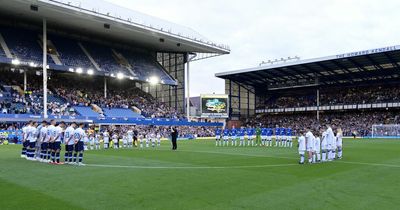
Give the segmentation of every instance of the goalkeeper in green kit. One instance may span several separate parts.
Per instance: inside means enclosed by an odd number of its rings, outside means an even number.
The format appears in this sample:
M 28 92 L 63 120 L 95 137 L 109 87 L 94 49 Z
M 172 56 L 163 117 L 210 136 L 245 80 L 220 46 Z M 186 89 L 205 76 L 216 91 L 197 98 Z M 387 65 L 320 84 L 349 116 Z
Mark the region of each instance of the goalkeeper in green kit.
M 258 146 L 258 145 L 262 146 L 261 141 L 261 131 L 260 126 L 257 126 L 256 131 L 256 144 L 254 145 Z

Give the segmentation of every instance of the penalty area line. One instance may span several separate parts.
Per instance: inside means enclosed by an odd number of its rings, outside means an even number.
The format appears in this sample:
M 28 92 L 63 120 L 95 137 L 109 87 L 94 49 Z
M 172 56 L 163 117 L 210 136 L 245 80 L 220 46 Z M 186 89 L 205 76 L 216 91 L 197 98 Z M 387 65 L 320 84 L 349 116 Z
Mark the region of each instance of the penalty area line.
M 85 166 L 92 167 L 113 168 L 121 168 L 142 169 L 234 169 L 255 168 L 261 168 L 278 167 L 282 167 L 300 165 L 298 164 L 284 164 L 264 165 L 259 165 L 239 166 L 144 166 L 124 165 L 112 165 L 92 164 L 88 164 Z

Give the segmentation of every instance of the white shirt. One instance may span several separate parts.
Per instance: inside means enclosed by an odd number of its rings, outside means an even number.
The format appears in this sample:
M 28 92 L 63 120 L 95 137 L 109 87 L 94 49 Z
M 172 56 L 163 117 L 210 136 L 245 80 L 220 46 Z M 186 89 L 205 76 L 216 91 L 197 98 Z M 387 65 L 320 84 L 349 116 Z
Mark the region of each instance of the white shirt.
M 73 145 L 74 143 L 74 135 L 75 129 L 71 126 L 69 126 L 65 131 L 64 140 L 67 145 Z
M 103 136 L 105 142 L 106 140 L 108 143 L 109 139 L 109 134 L 106 130 L 103 134 L 104 138 Z
M 307 149 L 308 148 L 314 148 L 314 138 L 315 138 L 311 131 L 308 131 L 306 134 L 305 138 L 306 138 Z
M 298 150 L 304 152 L 306 149 L 306 140 L 304 136 L 300 136 L 298 140 L 298 144 L 299 144 Z
M 342 137 L 343 139 L 343 134 L 342 133 L 338 133 L 336 137 L 337 138 L 336 141 L 337 146 L 342 146 L 342 141 L 343 143 Z
M 324 150 L 326 150 L 328 145 L 327 142 L 327 134 L 325 130 L 322 135 L 321 148 Z
M 112 136 L 114 143 L 118 143 L 118 136 L 115 134 Z
M 52 137 L 53 129 L 54 131 L 55 126 L 52 125 L 48 126 L 47 130 L 46 141 L 47 142 L 49 142 L 51 137 Z
M 316 137 L 314 141 L 314 150 L 318 152 L 321 150 L 321 141 L 319 137 Z
M 326 137 L 327 139 L 327 143 L 328 145 L 332 145 L 333 143 L 334 140 L 335 142 L 335 137 L 333 131 L 331 130 L 333 129 L 329 127 L 326 131 L 327 135 Z
M 61 142 L 61 134 L 63 129 L 59 126 L 58 126 L 54 128 L 53 131 L 54 136 L 53 137 L 55 140 L 55 142 Z M 56 140 L 55 138 L 58 136 L 58 137 Z
M 23 134 L 23 140 L 26 140 L 24 141 L 28 140 L 27 137 L 28 139 L 28 134 L 29 130 L 31 127 L 29 124 L 28 126 L 26 126 L 22 128 Z
M 133 131 L 132 130 L 128 130 L 127 133 L 128 139 L 133 139 Z
M 40 131 L 40 138 L 42 142 L 47 142 L 46 139 L 47 141 L 47 136 L 46 138 L 47 134 L 47 127 L 42 127 Z
M 80 128 L 75 129 L 74 133 L 74 137 L 75 141 L 80 142 L 78 141 L 83 141 L 84 136 L 85 138 L 85 133 L 83 129 L 79 127 Z
M 28 133 L 28 138 L 29 142 L 36 142 L 37 130 L 37 128 L 32 126 L 32 127 L 29 128 Z

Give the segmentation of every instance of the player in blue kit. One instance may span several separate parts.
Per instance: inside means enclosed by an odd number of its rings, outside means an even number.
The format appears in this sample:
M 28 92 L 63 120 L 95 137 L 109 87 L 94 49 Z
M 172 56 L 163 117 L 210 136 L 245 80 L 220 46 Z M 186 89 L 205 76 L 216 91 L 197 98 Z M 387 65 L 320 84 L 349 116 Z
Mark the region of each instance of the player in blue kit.
M 221 146 L 226 146 L 224 145 L 228 146 L 228 141 L 230 133 L 229 129 L 225 128 L 223 132 L 223 145 Z
M 280 139 L 281 141 L 280 136 L 280 129 L 281 128 L 277 127 L 275 129 L 275 147 L 278 147 L 280 144 Z
M 241 128 L 238 133 L 239 139 L 240 139 L 240 143 L 239 146 L 245 146 L 245 144 L 244 139 L 246 134 L 246 130 L 243 128 Z
M 288 147 L 292 148 L 293 144 L 292 139 L 292 130 L 291 128 L 287 128 L 286 131 L 286 135 Z
M 261 132 L 262 146 L 266 146 L 267 134 L 267 128 L 263 128 L 262 127 Z
M 285 128 L 281 128 L 280 131 L 281 141 L 281 145 L 279 146 L 284 147 L 286 147 L 286 139 L 287 141 L 286 136 L 286 130 Z
M 237 129 L 234 127 L 232 127 L 231 132 L 231 146 L 236 146 L 237 134 Z
M 271 128 L 267 128 L 267 146 L 272 146 L 272 141 L 273 129 Z
M 221 146 L 221 129 L 219 128 L 218 127 L 215 131 L 216 145 L 217 146 Z
M 249 145 L 254 146 L 253 137 L 254 133 L 253 132 L 253 128 L 249 127 L 246 132 L 247 134 L 248 144 L 246 145 L 251 146 Z

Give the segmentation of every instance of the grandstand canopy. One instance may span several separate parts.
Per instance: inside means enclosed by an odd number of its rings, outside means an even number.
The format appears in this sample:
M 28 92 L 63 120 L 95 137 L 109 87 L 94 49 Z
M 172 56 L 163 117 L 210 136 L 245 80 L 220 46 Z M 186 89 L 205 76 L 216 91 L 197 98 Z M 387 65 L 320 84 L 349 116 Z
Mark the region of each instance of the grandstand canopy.
M 252 86 L 257 90 L 281 90 L 294 88 L 320 86 L 333 86 L 359 84 L 361 83 L 366 85 L 381 82 L 400 82 L 399 78 L 400 72 L 400 45 L 386 47 L 347 53 L 313 59 L 299 60 L 292 62 L 285 62 L 269 65 L 261 65 L 257 67 L 226 72 L 218 73 L 214 76 L 224 79 L 230 80 L 239 84 Z
M 64 30 L 69 29 L 90 36 L 98 36 L 123 43 L 127 43 L 160 52 L 183 52 L 213 54 L 226 54 L 230 52 L 229 47 L 211 42 L 192 29 L 121 7 L 115 5 L 101 0 L 14 0 L 10 1 L 2 1 L 0 8 L 0 18 L 13 18 L 35 24 L 40 25 L 43 19 L 46 18 L 48 27 L 57 30 Z

